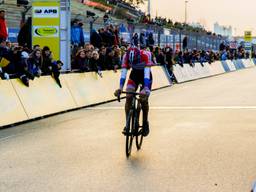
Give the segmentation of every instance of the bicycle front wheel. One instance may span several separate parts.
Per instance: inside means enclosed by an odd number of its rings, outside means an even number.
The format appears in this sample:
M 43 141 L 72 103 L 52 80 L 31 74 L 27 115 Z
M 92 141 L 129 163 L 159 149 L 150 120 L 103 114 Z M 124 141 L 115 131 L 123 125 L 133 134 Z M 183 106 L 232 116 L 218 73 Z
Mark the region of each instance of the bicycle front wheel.
M 135 123 L 136 128 L 137 132 L 136 139 L 136 144 L 137 150 L 140 150 L 143 142 L 142 127 L 139 125 L 142 125 L 142 113 L 140 104 L 138 104 L 137 113 Z
M 129 113 L 128 118 L 127 116 L 126 129 L 126 157 L 128 158 L 130 155 L 132 150 L 133 136 L 134 138 L 133 132 L 134 128 L 133 130 L 134 124 L 134 113 L 132 109 Z

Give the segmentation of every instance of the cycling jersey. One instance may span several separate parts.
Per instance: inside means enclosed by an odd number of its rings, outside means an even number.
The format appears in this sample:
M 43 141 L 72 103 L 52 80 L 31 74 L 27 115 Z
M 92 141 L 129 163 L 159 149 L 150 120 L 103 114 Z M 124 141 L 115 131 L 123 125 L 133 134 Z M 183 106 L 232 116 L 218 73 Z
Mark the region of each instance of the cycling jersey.
M 144 50 L 140 50 L 136 48 L 130 48 L 124 56 L 123 58 L 122 67 L 122 73 L 120 81 L 120 89 L 124 89 L 123 88 L 126 78 L 128 69 L 132 69 L 127 85 L 127 89 L 133 89 L 137 90 L 137 89 L 140 83 L 141 84 L 143 89 L 144 88 L 150 90 L 151 90 L 152 84 L 152 76 L 150 67 L 152 66 L 152 53 Z
M 132 54 L 134 54 L 134 52 L 128 52 L 124 55 L 123 59 L 122 68 L 130 69 L 131 68 L 137 70 L 144 70 L 145 67 L 149 67 L 152 66 L 151 57 L 152 59 L 151 52 L 145 51 L 146 50 L 141 50 L 139 52 L 140 56 L 139 56 L 140 58 L 141 59 L 136 62 L 135 63 L 130 60 Z

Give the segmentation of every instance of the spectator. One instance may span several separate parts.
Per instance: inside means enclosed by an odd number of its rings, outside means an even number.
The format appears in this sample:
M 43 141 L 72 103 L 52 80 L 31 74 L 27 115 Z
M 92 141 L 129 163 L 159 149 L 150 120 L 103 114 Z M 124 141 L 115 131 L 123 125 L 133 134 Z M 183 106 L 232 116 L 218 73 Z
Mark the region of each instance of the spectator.
M 28 69 L 29 73 L 37 77 L 40 77 L 42 72 L 41 73 L 42 61 L 42 57 L 41 50 L 39 49 L 35 49 L 32 53 L 29 59 L 28 60 Z
M 134 45 L 138 47 L 139 41 L 139 37 L 137 33 L 136 32 L 133 36 L 132 41 Z
M 7 79 L 9 79 L 9 75 L 7 74 L 11 74 L 15 72 L 15 67 L 13 62 L 11 62 L 12 56 L 12 54 L 9 49 L 6 45 L 6 40 L 2 39 L 0 39 L 0 63 L 2 78 Z
M 81 73 L 82 72 L 87 72 L 91 71 L 90 62 L 90 61 L 92 57 L 92 51 L 88 50 L 89 51 L 85 51 L 84 49 L 80 50 L 79 50 L 75 59 L 73 63 L 73 69 L 79 69 Z
M 164 53 L 160 48 L 159 51 L 159 52 L 156 58 L 157 59 L 157 63 L 161 65 L 165 65 L 166 63 L 166 57 Z
M 83 24 L 77 19 L 76 19 L 72 22 L 71 27 L 71 41 L 72 45 L 79 47 L 84 46 L 84 38 L 83 27 L 82 29 Z
M 110 24 L 110 20 L 109 16 L 107 12 L 106 11 L 103 17 L 103 20 L 105 25 L 109 25 Z
M 4 10 L 0 10 L 0 39 L 5 40 L 7 40 L 8 37 L 7 26 L 5 18 L 5 12 Z
M 40 45 L 37 44 L 33 46 L 33 50 L 40 49 L 41 49 Z
M 183 50 L 183 52 L 186 48 L 187 50 L 188 40 L 187 36 L 185 37 L 184 37 L 182 46 Z
M 114 29 L 115 41 L 114 45 L 120 45 L 120 41 L 119 32 L 119 28 L 117 27 Z
M 52 64 L 52 75 L 56 82 L 59 86 L 61 89 L 62 87 L 59 77 L 60 75 L 60 71 L 63 65 L 63 64 L 59 59 L 58 61 L 54 61 Z
M 19 61 L 18 64 L 17 68 L 18 76 L 25 86 L 29 87 L 29 79 L 34 80 L 34 75 L 29 72 L 28 69 L 28 61 L 29 55 L 26 51 L 22 51 L 20 55 L 21 57 L 20 63 Z
M 121 49 L 117 47 L 115 47 L 114 52 L 114 59 L 113 64 L 114 62 L 114 68 L 115 72 L 118 71 L 116 70 L 121 68 Z
M 91 44 L 95 47 L 98 48 L 100 48 L 102 45 L 102 38 L 97 31 L 93 29 L 92 32 L 90 39 Z
M 147 47 L 153 47 L 155 43 L 153 36 L 153 33 L 150 32 L 148 36 L 147 43 Z
M 98 67 L 99 65 L 100 70 L 106 70 L 107 69 L 106 60 L 106 53 L 107 49 L 104 47 L 102 47 L 99 51 L 99 62 Z
M 43 47 L 42 54 L 42 68 L 41 66 L 42 74 L 45 75 L 50 75 L 52 70 L 53 59 L 52 54 L 49 47 L 48 46 L 44 46 L 46 47 Z
M 27 47 L 31 49 L 32 47 L 32 38 L 31 34 L 32 28 L 31 30 L 32 24 L 32 19 L 30 16 L 27 21 L 21 28 L 17 38 L 18 38 L 19 47 L 20 46 Z
M 140 44 L 142 47 L 146 47 L 146 40 L 145 33 L 141 33 L 139 38 L 140 40 Z
M 92 71 L 97 72 L 101 77 L 101 73 L 102 74 L 100 69 L 99 66 L 99 55 L 97 51 L 93 51 L 92 54 L 91 65 Z
M 109 70 L 114 70 L 114 59 L 115 53 L 113 49 L 111 48 L 107 48 L 106 55 L 106 69 Z

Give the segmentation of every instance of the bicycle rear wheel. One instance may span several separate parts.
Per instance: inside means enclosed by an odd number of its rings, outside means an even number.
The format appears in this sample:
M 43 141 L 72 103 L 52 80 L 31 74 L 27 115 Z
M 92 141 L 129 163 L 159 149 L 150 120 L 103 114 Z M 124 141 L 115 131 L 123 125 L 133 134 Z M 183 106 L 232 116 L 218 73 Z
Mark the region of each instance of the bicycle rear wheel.
M 141 106 L 139 102 L 138 104 L 136 117 L 135 124 L 138 135 L 137 133 L 136 137 L 136 144 L 137 150 L 140 150 L 143 142 L 142 127 L 139 125 L 142 125 L 142 115 Z
M 132 110 L 130 110 L 127 120 L 126 125 L 126 157 L 128 158 L 130 155 L 132 150 L 132 146 L 134 135 L 133 136 L 134 124 L 134 111 Z

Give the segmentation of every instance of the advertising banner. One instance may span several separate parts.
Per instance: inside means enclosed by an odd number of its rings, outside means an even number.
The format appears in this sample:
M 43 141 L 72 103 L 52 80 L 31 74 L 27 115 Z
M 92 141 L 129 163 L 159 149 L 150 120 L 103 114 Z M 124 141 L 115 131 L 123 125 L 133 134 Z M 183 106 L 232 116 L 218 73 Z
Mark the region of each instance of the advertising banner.
M 247 42 L 251 42 L 252 40 L 252 32 L 250 31 L 245 31 L 244 36 L 244 41 Z
M 32 41 L 33 45 L 40 45 L 41 49 L 45 46 L 49 47 L 53 54 L 54 59 L 59 59 L 60 57 L 60 1 L 52 0 L 46 0 L 48 1 L 40 0 L 34 0 L 32 3 L 32 16 L 33 20 L 32 35 Z

